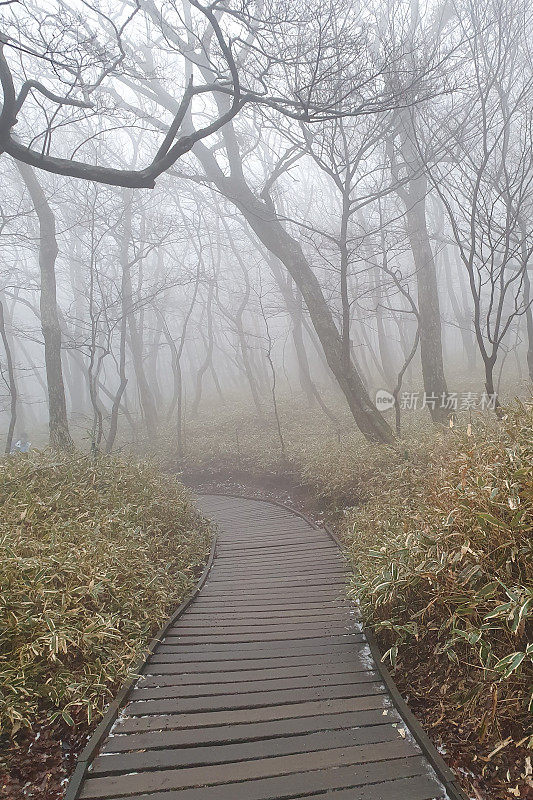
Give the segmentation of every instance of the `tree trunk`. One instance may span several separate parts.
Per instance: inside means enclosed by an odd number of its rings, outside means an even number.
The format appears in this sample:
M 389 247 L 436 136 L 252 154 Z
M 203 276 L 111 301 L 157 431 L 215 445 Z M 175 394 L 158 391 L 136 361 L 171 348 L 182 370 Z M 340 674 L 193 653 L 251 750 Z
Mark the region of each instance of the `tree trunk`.
M 309 312 L 311 321 L 323 348 L 326 360 L 346 399 L 357 426 L 368 440 L 379 443 L 394 445 L 396 441 L 393 431 L 371 400 L 355 365 L 352 361 L 346 365 L 343 356 L 342 339 L 318 280 L 299 243 L 288 233 L 278 216 L 269 197 L 256 197 L 247 184 L 242 171 L 241 155 L 233 124 L 230 120 L 220 131 L 223 136 L 230 168 L 230 177 L 225 175 L 212 152 L 201 141 L 196 142 L 194 153 L 200 162 L 207 175 L 217 188 L 241 213 L 262 244 L 283 263 L 300 291 Z M 166 94 L 159 85 L 154 88 L 163 103 L 176 113 L 175 101 Z M 228 101 L 225 97 L 219 97 L 215 99 L 223 110 Z M 204 64 L 199 67 L 211 78 L 210 65 Z M 188 126 L 193 129 L 192 119 L 190 114 L 187 119 Z
M 406 211 L 407 232 L 415 266 L 417 286 L 421 359 L 424 388 L 427 397 L 431 396 L 437 399 L 435 403 L 427 403 L 434 423 L 441 423 L 447 418 L 446 404 L 440 401 L 448 395 L 448 390 L 444 372 L 440 308 L 436 267 L 427 226 L 426 211 L 427 179 L 422 173 L 412 178 L 409 183 L 409 199 Z
M 382 293 L 383 289 L 379 272 L 375 269 L 374 274 L 374 287 L 373 296 L 375 307 L 377 333 L 379 353 L 381 361 L 382 369 L 387 389 L 391 391 L 395 384 L 395 374 L 394 359 L 390 349 L 390 334 L 387 336 L 386 325 L 386 321 L 384 317 L 382 303 Z
M 531 284 L 528 272 L 527 261 L 524 270 L 523 286 L 527 337 L 527 361 L 529 376 L 530 379 L 533 383 L 533 309 L 532 305 L 533 299 L 531 296 Z
M 122 269 L 122 289 L 124 297 L 127 321 L 130 336 L 129 340 L 135 375 L 139 392 L 141 408 L 147 432 L 150 437 L 156 434 L 158 417 L 155 402 L 145 373 L 143 361 L 143 338 L 136 319 L 133 304 L 133 294 L 131 276 L 131 266 L 129 260 L 129 244 L 131 239 L 132 225 L 132 190 L 124 190 L 124 228 L 123 233 L 124 245 L 121 251 Z
M 10 419 L 6 438 L 5 453 L 9 454 L 11 451 L 17 416 L 17 389 L 11 349 L 6 331 L 3 302 L 0 298 L 0 335 L 5 349 L 8 380 L 8 384 L 10 395 Z
M 74 300 L 73 314 L 71 325 L 71 337 L 74 342 L 81 342 L 84 338 L 83 322 L 84 316 L 84 308 L 82 300 L 85 296 L 86 292 L 85 277 L 82 270 L 76 269 L 77 251 L 74 237 L 70 242 L 68 256 L 70 284 Z M 67 381 L 70 398 L 71 420 L 73 412 L 78 415 L 85 415 L 88 411 L 87 395 L 85 378 L 85 374 L 80 370 L 78 362 L 72 358 L 72 349 L 68 348 L 66 352 L 70 368 L 71 381 Z M 63 323 L 63 332 L 66 327 Z
M 127 318 L 124 300 L 124 290 L 121 294 L 122 308 L 122 317 L 120 323 L 119 364 L 118 368 L 119 374 L 119 385 L 116 393 L 113 399 L 110 418 L 110 422 L 105 449 L 106 453 L 110 453 L 113 448 L 118 428 L 118 418 L 121 401 L 127 385 L 126 364 L 126 336 Z
M 361 431 L 368 440 L 380 443 L 394 444 L 395 438 L 391 429 L 371 400 L 356 368 L 352 362 L 347 365 L 344 358 L 342 340 L 317 278 L 306 258 L 300 245 L 285 229 L 278 218 L 272 205 L 256 197 L 243 181 L 222 178 L 217 172 L 214 176 L 218 186 L 242 213 L 251 228 L 265 247 L 283 263 L 303 296 L 314 328 L 321 343 L 327 362 L 337 381 L 347 401 L 355 421 Z
M 214 280 L 209 283 L 208 295 L 206 304 L 207 330 L 207 336 L 205 344 L 206 350 L 204 359 L 201 363 L 196 375 L 195 392 L 191 413 L 193 417 L 197 417 L 202 396 L 203 384 L 203 378 L 205 374 L 212 365 L 212 357 L 214 345 L 213 330 L 212 307 L 214 288 Z
M 233 243 L 228 226 L 223 219 L 223 224 L 228 235 L 228 240 L 237 262 L 241 270 L 244 283 L 244 293 L 234 316 L 218 302 L 219 307 L 222 312 L 235 326 L 237 336 L 238 346 L 241 356 L 244 371 L 250 390 L 255 407 L 259 416 L 263 416 L 263 408 L 261 394 L 253 369 L 250 354 L 250 349 L 247 340 L 243 321 L 245 312 L 250 298 L 251 290 L 248 271 L 240 255 L 238 250 Z
M 408 185 L 402 185 L 397 176 L 397 166 L 393 141 L 389 142 L 391 168 L 398 182 L 397 192 L 405 207 L 406 230 L 414 262 L 418 300 L 418 317 L 420 340 L 420 351 L 424 389 L 427 397 L 432 397 L 435 401 L 427 403 L 433 422 L 443 423 L 447 417 L 446 404 L 441 401 L 448 393 L 444 370 L 440 308 L 436 265 L 427 226 L 427 214 L 426 203 L 428 191 L 428 183 L 420 155 L 414 145 L 416 134 L 415 123 L 408 112 L 402 112 L 398 119 L 398 131 L 400 140 L 401 158 L 408 171 Z
M 451 262 L 449 258 L 448 249 L 444 248 L 444 269 L 448 293 L 454 315 L 457 321 L 463 345 L 467 360 L 467 368 L 470 374 L 473 373 L 476 367 L 476 360 L 477 350 L 476 345 L 469 322 L 468 316 L 465 308 L 460 305 L 453 285 L 453 281 L 451 271 Z M 466 291 L 466 287 L 462 284 L 461 289 L 462 293 Z M 460 264 L 458 268 L 462 269 L 464 265 Z
M 61 357 L 61 331 L 58 313 L 55 267 L 58 250 L 56 235 L 55 218 L 42 188 L 36 178 L 32 168 L 25 164 L 17 162 L 17 167 L 28 190 L 38 218 L 40 239 L 39 245 L 40 289 L 40 312 L 45 354 L 49 417 L 50 445 L 56 449 L 73 450 L 73 441 L 69 431 Z
M 159 357 L 162 334 L 162 330 L 161 321 L 156 314 L 156 323 L 152 339 L 148 346 L 148 350 L 149 356 L 147 362 L 147 368 L 146 370 L 156 407 L 163 407 L 163 398 L 159 381 Z
M 22 346 L 20 337 L 15 338 L 13 334 L 14 326 L 14 318 L 17 299 L 15 298 L 11 304 L 8 304 L 7 299 L 5 303 L 4 312 L 6 327 L 6 335 L 15 372 L 15 378 L 17 386 L 16 422 L 19 429 L 24 430 L 28 429 L 26 418 L 29 412 L 32 418 L 35 419 L 35 415 L 31 406 L 26 406 L 23 395 L 19 389 L 19 384 L 16 373 L 17 348 Z M 46 386 L 44 388 L 46 392 Z
M 303 329 L 301 295 L 296 296 L 290 283 L 290 277 L 284 280 L 280 264 L 271 254 L 267 254 L 267 260 L 273 275 L 279 288 L 292 323 L 292 336 L 297 362 L 300 385 L 310 407 L 317 398 L 317 389 L 311 377 L 311 372 L 303 335 Z

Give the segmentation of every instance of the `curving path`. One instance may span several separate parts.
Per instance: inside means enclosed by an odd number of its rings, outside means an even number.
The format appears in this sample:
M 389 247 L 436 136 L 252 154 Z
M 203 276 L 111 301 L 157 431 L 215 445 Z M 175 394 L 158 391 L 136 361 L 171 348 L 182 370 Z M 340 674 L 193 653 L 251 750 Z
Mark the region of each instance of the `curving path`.
M 399 712 L 345 599 L 345 568 L 339 548 L 326 534 L 287 509 L 262 501 L 206 495 L 199 500 L 202 511 L 220 525 L 215 558 L 208 579 L 196 599 L 173 624 L 144 666 L 143 672 L 94 761 L 71 796 L 91 800 L 263 800 L 301 798 L 341 800 L 428 800 L 460 796 L 450 784 L 442 786 L 449 779 L 432 748 L 421 750 Z M 440 781 L 430 763 L 436 764 Z

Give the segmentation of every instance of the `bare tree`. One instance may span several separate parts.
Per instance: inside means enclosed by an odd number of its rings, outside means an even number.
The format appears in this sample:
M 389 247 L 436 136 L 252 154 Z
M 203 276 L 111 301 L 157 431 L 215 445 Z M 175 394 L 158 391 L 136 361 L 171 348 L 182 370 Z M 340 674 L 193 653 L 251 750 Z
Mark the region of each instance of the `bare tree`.
M 0 298 L 0 335 L 3 343 L 6 359 L 7 381 L 0 363 L 0 371 L 3 379 L 6 383 L 9 391 L 10 401 L 10 417 L 8 429 L 6 437 L 5 453 L 8 454 L 11 452 L 17 416 L 17 404 L 18 394 L 12 355 L 11 349 L 6 329 L 3 301 Z
M 58 312 L 55 265 L 58 253 L 55 218 L 45 193 L 36 177 L 32 168 L 23 163 L 19 163 L 18 168 L 31 199 L 39 222 L 40 309 L 40 315 L 44 342 L 49 414 L 49 428 L 51 445 L 60 449 L 72 449 L 73 443 L 69 430 L 61 355 L 61 342 L 62 338 Z
M 483 7 L 468 4 L 461 18 L 467 34 L 469 82 L 460 103 L 454 98 L 454 113 L 437 117 L 426 137 L 437 143 L 443 155 L 438 163 L 428 162 L 427 167 L 432 184 L 446 211 L 451 233 L 467 275 L 473 306 L 473 320 L 477 343 L 484 363 L 486 393 L 496 396 L 494 371 L 502 345 L 514 321 L 528 310 L 530 303 L 527 293 L 527 271 L 533 249 L 533 239 L 522 221 L 529 218 L 533 197 L 533 151 L 530 108 L 533 95 L 533 78 L 522 66 L 527 49 L 525 17 L 530 12 L 520 0 L 503 7 L 494 1 Z

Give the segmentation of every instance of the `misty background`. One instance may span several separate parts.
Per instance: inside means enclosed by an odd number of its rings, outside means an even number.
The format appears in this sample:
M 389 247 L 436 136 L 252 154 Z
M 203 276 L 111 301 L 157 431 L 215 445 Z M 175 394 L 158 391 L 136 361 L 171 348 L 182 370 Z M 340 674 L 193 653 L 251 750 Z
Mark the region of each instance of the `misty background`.
M 280 425 L 278 402 L 291 398 L 315 408 L 335 430 L 343 408 L 368 440 L 391 443 L 411 411 L 446 426 L 455 414 L 498 410 L 500 401 L 527 394 L 533 375 L 533 314 L 531 306 L 532 127 L 531 10 L 529 2 L 378 2 L 371 9 L 353 2 L 243 3 L 152 2 L 94 3 L 2 3 L 2 77 L 0 239 L 1 426 L 7 451 L 24 432 L 35 446 L 71 447 L 73 441 L 106 452 L 126 440 L 172 431 L 182 456 L 188 421 L 241 400 Z M 389 392 L 375 405 L 377 390 Z

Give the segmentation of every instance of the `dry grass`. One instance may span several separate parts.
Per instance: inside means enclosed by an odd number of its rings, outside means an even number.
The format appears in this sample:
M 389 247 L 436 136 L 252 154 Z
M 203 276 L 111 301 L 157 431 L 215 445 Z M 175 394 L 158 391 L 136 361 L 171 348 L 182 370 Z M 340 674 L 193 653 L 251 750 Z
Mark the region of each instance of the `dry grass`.
M 474 723 L 478 739 L 525 734 L 533 705 L 531 664 L 533 660 L 533 406 L 518 405 L 508 410 L 504 424 L 478 428 L 473 435 L 454 434 L 420 442 L 405 464 L 392 461 L 387 475 L 382 475 L 382 491 L 364 505 L 348 511 L 341 526 L 352 560 L 354 572 L 352 594 L 358 598 L 366 620 L 385 634 L 390 648 L 387 654 L 393 664 L 405 664 L 415 650 L 450 665 L 450 685 L 440 693 L 440 703 L 461 707 Z
M 265 479 L 278 479 L 288 487 L 291 481 L 312 493 L 322 507 L 331 510 L 365 502 L 377 491 L 392 459 L 404 464 L 410 444 L 418 442 L 421 435 L 433 437 L 433 430 L 428 420 L 422 415 L 405 420 L 406 438 L 398 452 L 370 444 L 361 436 L 343 402 L 328 397 L 328 403 L 335 413 L 338 423 L 334 424 L 315 406 L 311 408 L 296 397 L 285 396 L 278 400 L 285 451 L 282 455 L 274 417 L 267 413 L 260 417 L 252 406 L 238 397 L 216 407 L 206 407 L 198 417 L 187 421 L 185 459 L 180 463 L 176 451 L 175 433 L 172 427 L 162 431 L 158 441 L 139 440 L 135 447 L 139 453 L 149 452 L 161 468 L 182 471 L 186 475 L 192 471 L 223 477 L 232 474 Z
M 153 467 L 112 458 L 95 459 L 37 453 L 29 458 L 19 457 L 0 460 L 0 722 L 4 734 L 14 734 L 18 728 L 61 718 L 67 722 L 85 716 L 88 722 L 97 717 L 155 629 L 163 622 L 170 610 L 191 590 L 209 549 L 210 531 L 195 511 L 183 487 L 172 477 L 161 476 Z

